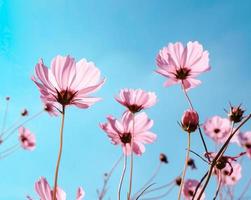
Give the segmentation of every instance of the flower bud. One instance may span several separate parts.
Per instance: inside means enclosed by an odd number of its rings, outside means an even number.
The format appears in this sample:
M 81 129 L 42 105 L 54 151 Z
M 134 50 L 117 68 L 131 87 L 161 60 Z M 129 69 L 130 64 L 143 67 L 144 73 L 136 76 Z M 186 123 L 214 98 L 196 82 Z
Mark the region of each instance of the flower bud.
M 183 130 L 184 130 L 189 133 L 194 132 L 197 128 L 199 121 L 199 117 L 196 111 L 192 110 L 193 109 L 189 109 L 185 111 L 182 117 L 181 125 L 182 125 Z
M 195 161 L 191 158 L 190 158 L 187 163 L 187 165 L 191 167 L 191 169 L 197 169 L 196 164 L 195 166 Z
M 28 111 L 29 110 L 25 109 L 21 112 L 21 116 L 22 116 L 25 117 L 23 116 L 28 116 Z
M 175 180 L 176 185 L 180 186 L 181 184 L 182 178 L 181 177 L 177 177 Z
M 167 156 L 165 154 L 161 153 L 159 158 L 161 162 L 167 164 L 168 162 Z

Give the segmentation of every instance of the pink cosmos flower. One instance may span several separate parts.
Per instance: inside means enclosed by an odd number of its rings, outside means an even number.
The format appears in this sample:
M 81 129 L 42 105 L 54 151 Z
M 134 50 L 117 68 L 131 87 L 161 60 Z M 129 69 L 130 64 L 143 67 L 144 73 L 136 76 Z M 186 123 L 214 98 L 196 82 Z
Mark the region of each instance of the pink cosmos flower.
M 198 184 L 199 184 L 199 181 L 192 179 L 187 179 L 186 181 L 185 179 L 183 190 L 183 195 L 185 200 L 192 200 L 194 194 Z M 197 192 L 195 198 L 196 200 L 201 190 L 201 187 L 200 187 Z M 201 195 L 201 200 L 205 199 L 205 194 L 203 193 L 202 197 Z
M 42 177 L 35 183 L 35 190 L 40 198 L 40 200 L 52 200 L 53 198 L 53 189 L 50 188 L 50 186 L 47 181 L 46 178 Z M 66 194 L 61 188 L 57 187 L 56 199 L 59 200 L 66 200 Z M 76 200 L 82 200 L 84 197 L 84 191 L 80 186 L 77 191 L 77 196 Z M 26 197 L 30 200 L 32 200 L 32 198 L 28 196 Z
M 31 133 L 29 129 L 22 127 L 24 126 L 20 126 L 18 130 L 19 134 L 19 140 L 21 145 L 23 149 L 27 150 L 31 150 L 30 151 L 35 149 L 36 145 L 36 140 L 35 135 Z
M 218 117 L 220 116 L 215 116 L 207 120 L 206 121 L 203 125 L 203 128 L 206 135 L 212 139 L 217 143 L 224 143 L 230 134 L 231 130 L 231 123 L 229 119 Z
M 156 139 L 157 136 L 153 133 L 148 130 L 153 126 L 153 121 L 149 119 L 146 113 L 142 112 L 135 115 L 128 111 L 123 114 L 121 121 L 119 121 L 113 117 L 112 116 L 108 116 L 107 118 L 108 122 L 103 124 L 100 124 L 100 127 L 106 132 L 108 136 L 111 140 L 114 145 L 121 145 L 123 149 L 124 154 L 126 155 L 130 155 L 132 151 L 136 154 L 139 155 L 143 155 L 141 154 L 145 152 L 145 149 L 144 144 L 148 144 L 153 143 Z M 133 149 L 131 149 L 131 142 L 133 142 L 133 146 L 132 144 Z
M 185 48 L 182 43 L 178 42 L 174 44 L 170 43 L 167 47 L 165 47 L 161 50 L 159 52 L 156 59 L 158 67 L 159 67 L 156 72 L 168 78 L 164 85 L 167 87 L 176 84 L 181 83 L 186 90 L 193 88 L 199 85 L 202 81 L 197 80 L 196 77 L 203 72 L 210 70 L 209 61 L 208 57 L 209 53 L 206 51 L 204 51 L 202 46 L 199 42 L 195 41 L 196 42 L 188 42 Z
M 241 165 L 237 162 L 232 160 L 229 160 L 229 162 L 222 170 L 216 169 L 214 169 L 214 174 L 218 175 L 217 176 L 218 181 L 220 181 L 221 179 L 222 184 L 227 185 L 234 185 L 241 179 L 242 175 L 241 173 L 242 169 Z
M 119 96 L 114 98 L 119 102 L 119 103 L 128 108 L 128 110 L 129 110 L 134 113 L 141 111 L 143 109 L 149 108 L 155 104 L 156 104 L 157 97 L 156 97 L 155 93 L 151 92 L 146 92 L 143 90 L 139 89 L 133 90 L 135 89 L 122 89 L 120 92 Z
M 189 109 L 185 111 L 182 117 L 181 124 L 183 129 L 188 132 L 190 133 L 195 131 L 197 129 L 199 122 L 199 117 L 196 111 L 192 110 L 193 109 Z
M 84 59 L 80 60 L 79 62 L 75 62 L 75 59 L 69 56 L 64 57 L 59 55 L 52 60 L 51 65 L 51 69 L 48 69 L 44 64 L 42 60 L 39 61 L 35 68 L 35 76 L 32 77 L 32 79 L 36 84 L 40 91 L 42 100 L 45 102 L 59 103 L 63 106 L 74 105 L 80 108 L 87 108 L 96 102 L 100 100 L 99 98 L 90 97 L 89 95 L 94 92 L 98 90 L 103 84 L 105 80 L 100 78 L 100 72 L 98 68 L 92 62 L 88 62 Z
M 238 142 L 240 145 L 241 146 L 244 148 L 245 148 L 246 152 L 248 157 L 251 158 L 251 131 L 246 131 L 248 132 L 238 134 Z

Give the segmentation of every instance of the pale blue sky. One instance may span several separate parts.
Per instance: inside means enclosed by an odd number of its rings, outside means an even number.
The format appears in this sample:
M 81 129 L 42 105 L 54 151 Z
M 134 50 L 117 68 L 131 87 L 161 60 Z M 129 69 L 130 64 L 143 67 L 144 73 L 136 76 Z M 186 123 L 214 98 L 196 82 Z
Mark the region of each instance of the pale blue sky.
M 27 107 L 33 115 L 41 109 L 41 105 L 38 91 L 31 79 L 37 60 L 42 57 L 47 66 L 55 55 L 60 54 L 65 55 L 69 54 L 77 59 L 84 58 L 94 61 L 108 81 L 96 95 L 104 99 L 87 110 L 72 108 L 67 109 L 66 118 L 64 151 L 60 171 L 59 185 L 67 192 L 68 199 L 74 199 L 77 185 L 82 185 L 86 191 L 86 200 L 96 199 L 96 189 L 102 185 L 102 173 L 109 169 L 114 161 L 120 156 L 121 149 L 112 145 L 98 126 L 98 122 L 104 122 L 107 115 L 112 114 L 119 117 L 124 109 L 112 99 L 122 87 L 141 88 L 146 90 L 155 91 L 158 97 L 158 104 L 146 112 L 156 122 L 152 130 L 159 136 L 156 144 L 146 146 L 146 153 L 135 161 L 135 175 L 134 184 L 137 189 L 157 165 L 159 153 L 164 152 L 169 156 L 170 164 L 162 168 L 161 172 L 156 180 L 156 184 L 166 183 L 176 176 L 182 169 L 185 155 L 186 136 L 178 127 L 177 122 L 188 105 L 179 87 L 175 86 L 168 88 L 163 87 L 164 78 L 154 73 L 155 67 L 155 57 L 159 49 L 168 43 L 178 41 L 185 42 L 197 40 L 210 52 L 210 62 L 213 70 L 199 77 L 204 82 L 201 86 L 189 92 L 202 121 L 216 114 L 224 116 L 223 108 L 227 107 L 230 100 L 233 104 L 242 103 L 250 113 L 251 101 L 250 57 L 251 47 L 251 2 L 247 0 L 237 1 L 231 0 L 213 1 L 186 0 L 170 1 L 116 0 L 97 1 L 63 0 L 28 0 L 24 1 L 18 0 L 6 1 L 0 0 L 0 64 L 1 74 L 0 95 L 1 99 L 0 109 L 2 118 L 4 107 L 4 97 L 8 95 L 12 97 L 10 113 L 8 120 L 9 125 L 14 121 L 22 108 Z M 51 118 L 45 114 L 27 125 L 37 136 L 37 148 L 33 153 L 20 151 L 0 162 L 0 200 L 16 200 L 25 199 L 25 194 L 30 194 L 35 198 L 34 183 L 40 176 L 45 176 L 52 185 L 58 147 L 60 118 Z M 109 197 L 116 199 L 117 186 L 122 166 L 119 166 L 110 183 Z M 206 166 L 198 160 L 198 172 L 188 172 L 188 178 L 198 178 L 203 174 Z M 196 132 L 192 138 L 192 148 L 199 153 L 203 153 L 201 144 Z M 244 177 L 250 176 L 250 160 L 244 159 Z M 177 195 L 176 189 L 167 199 L 175 199 Z M 210 193 L 216 187 L 212 185 L 207 192 L 210 200 Z M 243 130 L 251 130 L 250 122 Z M 14 137 L 5 146 L 15 143 Z M 210 149 L 215 150 L 209 139 Z M 233 148 L 237 153 L 242 149 Z M 241 185 L 246 182 L 245 177 Z

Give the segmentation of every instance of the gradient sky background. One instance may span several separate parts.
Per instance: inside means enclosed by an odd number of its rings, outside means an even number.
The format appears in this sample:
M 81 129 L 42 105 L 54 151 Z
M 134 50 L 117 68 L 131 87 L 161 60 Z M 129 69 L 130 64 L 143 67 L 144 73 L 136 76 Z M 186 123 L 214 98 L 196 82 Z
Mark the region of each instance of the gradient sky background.
M 135 161 L 135 168 L 134 189 L 138 189 L 157 166 L 159 153 L 164 151 L 168 156 L 170 163 L 162 168 L 158 177 L 155 181 L 157 185 L 166 183 L 178 175 L 183 168 L 187 135 L 178 128 L 177 122 L 188 105 L 179 87 L 175 86 L 168 88 L 163 87 L 164 78 L 154 72 L 155 68 L 155 58 L 158 50 L 168 43 L 178 41 L 185 42 L 198 40 L 210 53 L 211 72 L 203 74 L 200 78 L 203 82 L 201 86 L 188 92 L 200 115 L 201 121 L 216 114 L 225 116 L 223 109 L 228 107 L 228 100 L 234 104 L 243 103 L 244 107 L 250 112 L 251 102 L 250 56 L 251 48 L 251 1 L 218 0 L 204 1 L 195 0 L 173 1 L 154 1 L 132 0 L 124 1 L 108 0 L 104 1 L 56 0 L 28 0 L 24 1 L 16 0 L 8 1 L 0 0 L 0 67 L 1 71 L 0 94 L 0 111 L 2 120 L 5 104 L 4 98 L 8 95 L 12 97 L 7 125 L 11 125 L 18 116 L 21 109 L 26 107 L 32 115 L 42 110 L 38 91 L 31 79 L 37 60 L 42 57 L 47 66 L 55 55 L 59 54 L 64 55 L 70 54 L 77 59 L 86 58 L 95 62 L 107 79 L 106 85 L 95 95 L 104 99 L 87 110 L 82 110 L 72 107 L 67 109 L 66 118 L 64 150 L 60 170 L 59 184 L 67 193 L 68 199 L 74 199 L 77 186 L 82 185 L 86 191 L 86 200 L 96 199 L 96 189 L 102 186 L 102 174 L 111 168 L 112 164 L 121 154 L 121 148 L 113 146 L 98 126 L 99 122 L 104 122 L 107 115 L 112 114 L 119 117 L 124 110 L 113 98 L 122 87 L 141 88 L 146 90 L 155 91 L 158 97 L 158 104 L 146 112 L 156 122 L 152 130 L 159 136 L 156 144 L 146 146 L 146 153 L 141 157 L 137 157 Z M 37 197 L 34 191 L 34 182 L 41 176 L 45 176 L 52 186 L 58 148 L 60 119 L 44 115 L 26 125 L 30 129 L 37 135 L 37 149 L 33 152 L 27 152 L 20 150 L 11 156 L 0 161 L 0 200 L 23 200 L 27 194 Z M 122 165 L 120 165 L 111 180 L 107 198 L 116 199 L 116 192 Z M 244 166 L 243 172 L 245 177 L 238 186 L 237 194 L 242 191 L 242 186 L 251 175 L 250 171 L 251 161 L 245 158 L 243 162 Z M 206 165 L 197 159 L 198 171 L 188 171 L 187 178 L 200 178 L 206 169 Z M 202 155 L 203 151 L 197 132 L 192 137 L 192 148 Z M 1 151 L 17 142 L 16 135 L 0 147 Z M 216 187 L 213 181 L 207 193 L 207 199 L 212 199 L 212 193 Z M 176 188 L 166 199 L 176 199 L 178 193 Z M 238 153 L 242 150 L 237 147 L 230 147 L 232 152 Z M 210 150 L 214 150 L 214 144 L 208 139 Z M 251 130 L 250 122 L 242 130 Z

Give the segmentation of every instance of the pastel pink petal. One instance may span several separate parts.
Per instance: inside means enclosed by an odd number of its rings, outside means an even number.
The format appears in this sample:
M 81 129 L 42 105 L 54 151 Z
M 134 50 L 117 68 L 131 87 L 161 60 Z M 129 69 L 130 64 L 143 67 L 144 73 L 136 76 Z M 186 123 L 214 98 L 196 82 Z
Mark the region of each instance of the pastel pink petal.
M 187 47 L 187 58 L 186 63 L 187 67 L 192 68 L 192 71 L 198 72 L 199 73 L 207 71 L 210 69 L 209 62 L 208 52 L 206 51 L 203 52 L 203 48 L 201 44 L 200 45 L 197 41 L 195 42 L 188 42 Z
M 41 199 L 42 200 L 52 200 L 51 194 L 51 190 L 49 185 L 47 181 L 44 177 L 41 177 L 35 184 L 35 189 L 37 193 Z
M 45 66 L 44 65 L 41 59 L 38 64 L 37 64 L 35 68 L 35 72 L 39 80 L 40 80 L 47 90 L 54 92 L 55 92 L 55 87 L 50 81 L 50 77 L 51 77 L 49 69 Z
M 121 143 L 119 135 L 118 131 L 117 133 L 118 130 L 114 130 L 114 129 L 111 125 L 110 123 L 103 123 L 105 124 L 100 124 L 101 129 L 103 129 L 107 134 L 110 139 L 111 139 L 112 143 L 116 145 L 116 144 L 120 144 Z
M 124 131 L 124 129 L 123 124 L 122 124 L 117 120 L 111 116 L 108 116 L 107 119 L 109 122 L 111 126 L 114 130 L 116 132 L 119 134 L 119 133 L 123 133 Z
M 142 112 L 135 115 L 134 120 L 134 131 L 136 134 L 142 132 L 149 130 L 153 125 L 153 120 L 150 120 L 145 112 Z
M 128 156 L 129 155 L 133 152 L 132 151 L 130 144 L 126 144 L 125 146 L 123 143 L 122 147 L 124 155 Z
M 83 88 L 91 86 L 96 85 L 100 82 L 100 73 L 99 69 L 95 66 L 93 62 L 88 62 L 84 59 L 81 59 L 80 61 L 76 63 L 76 75 L 73 85 L 72 83 L 72 88 L 76 89 L 74 90 L 79 90 Z
M 95 103 L 101 100 L 101 98 L 89 97 L 83 97 L 80 99 L 73 99 L 75 100 L 71 103 L 73 104 L 80 108 L 88 108 Z
M 98 83 L 98 84 L 84 88 L 78 91 L 77 94 L 78 97 L 84 97 L 90 94 L 91 93 L 93 93 L 100 89 L 103 84 L 104 84 L 105 80 L 104 78 L 103 80 Z
M 64 57 L 59 55 L 52 60 L 51 65 L 51 69 L 56 81 L 58 85 L 61 90 L 66 90 L 69 82 L 73 82 L 72 81 L 76 73 L 75 70 L 75 60 L 69 56 Z
M 183 44 L 179 42 L 178 42 L 174 44 L 170 43 L 168 46 L 168 51 L 169 55 L 170 55 L 168 60 L 170 65 L 174 66 L 178 68 L 182 67 L 184 66 L 180 66 L 180 63 L 182 63 L 182 57 L 184 49 Z
M 56 199 L 59 200 L 66 200 L 66 194 L 61 188 L 57 187 L 56 194 Z
M 130 133 L 128 132 L 134 132 L 132 131 L 133 127 L 133 114 L 129 111 L 125 111 L 127 112 L 123 112 L 125 113 L 123 114 L 121 122 L 124 128 L 124 132 Z
M 142 155 L 145 151 L 145 147 L 142 143 L 138 142 L 135 141 L 133 144 L 133 152 L 137 155 Z
M 177 84 L 181 81 L 174 79 L 168 79 L 164 84 L 165 87 L 169 87 L 173 85 Z
M 201 81 L 196 79 L 190 78 L 189 78 L 185 81 L 188 81 L 190 85 L 188 88 L 192 88 L 196 87 L 201 84 Z
M 137 141 L 147 144 L 153 143 L 156 139 L 157 137 L 157 135 L 151 132 L 147 131 L 148 132 L 144 132 L 136 135 L 135 140 L 136 141 Z
M 82 200 L 84 198 L 85 194 L 85 192 L 82 187 L 79 187 L 77 190 L 76 200 Z
M 165 65 L 166 65 L 170 64 L 168 62 L 168 57 L 169 57 L 168 53 L 168 49 L 169 48 L 165 47 L 164 48 L 160 50 L 158 56 L 157 54 L 156 62 L 159 67 L 161 67 Z
M 159 69 L 155 70 L 156 72 L 166 77 L 170 77 L 170 73 L 165 69 L 157 68 Z

